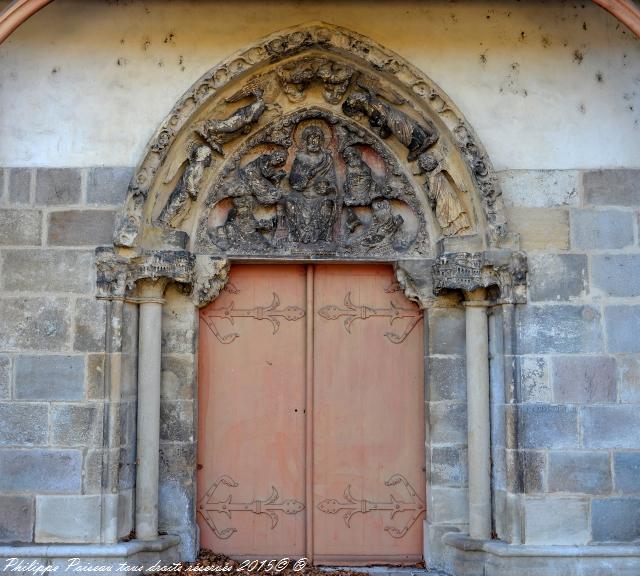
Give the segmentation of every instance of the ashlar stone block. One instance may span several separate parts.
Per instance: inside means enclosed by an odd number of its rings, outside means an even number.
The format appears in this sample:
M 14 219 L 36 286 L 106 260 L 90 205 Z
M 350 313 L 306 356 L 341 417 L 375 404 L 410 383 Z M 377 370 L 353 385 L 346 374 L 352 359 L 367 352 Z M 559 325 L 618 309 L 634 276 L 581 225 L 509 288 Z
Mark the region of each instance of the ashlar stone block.
M 46 444 L 48 436 L 48 405 L 43 403 L 0 402 L 0 446 L 33 446 Z
M 30 204 L 31 175 L 32 171 L 30 168 L 12 168 L 7 170 L 8 174 L 8 183 L 9 201 L 13 204 Z
M 608 351 L 614 353 L 629 353 L 636 354 L 640 352 L 640 338 L 638 332 L 638 326 L 640 326 L 640 306 L 628 305 L 616 305 L 605 307 L 605 328 L 607 336 Z
M 576 170 L 510 170 L 497 173 L 504 199 L 506 206 L 533 207 L 548 207 L 574 205 L 578 203 L 581 184 L 581 173 Z
M 585 172 L 583 179 L 584 195 L 586 204 L 603 205 L 636 206 L 640 205 L 640 171 L 631 169 L 611 169 Z
M 87 180 L 87 202 L 91 204 L 120 205 L 124 202 L 129 184 L 135 169 L 128 167 L 98 167 L 90 169 Z
M 591 510 L 591 519 L 593 535 L 593 540 L 597 542 L 631 542 L 640 539 L 640 499 L 634 498 L 605 498 L 593 500 Z
M 624 403 L 640 403 L 640 358 L 636 355 L 618 357 L 619 371 L 619 393 L 620 401 Z
M 98 542 L 100 537 L 101 515 L 101 495 L 69 496 L 38 495 L 36 499 L 35 541 L 39 543 L 85 543 Z
M 552 361 L 552 372 L 554 399 L 556 403 L 598 403 L 615 402 L 617 397 L 617 368 L 615 358 L 605 356 L 576 356 L 555 356 Z
M 37 246 L 41 244 L 42 228 L 42 211 L 33 210 L 0 209 L 0 245 L 29 246 Z
M 586 295 L 588 288 L 587 256 L 582 254 L 534 254 L 529 257 L 529 295 L 531 301 L 566 301 Z
M 634 452 L 618 452 L 613 454 L 614 469 L 615 487 L 616 490 L 624 493 L 640 493 L 640 452 L 636 451 Z
M 626 449 L 633 449 L 638 447 L 638 430 L 640 430 L 640 411 L 637 407 L 629 405 L 618 405 L 614 406 L 589 406 L 582 409 L 581 423 L 584 446 L 588 448 L 603 449 L 617 448 Z
M 593 255 L 592 260 L 592 277 L 594 293 L 599 292 L 605 296 L 620 297 L 635 297 L 640 296 L 640 254 L 619 254 L 617 255 Z
M 51 409 L 51 444 L 59 446 L 79 446 L 86 447 L 99 445 L 102 439 L 103 419 L 102 405 L 94 404 L 85 405 L 69 404 L 54 404 Z
M 7 493 L 19 492 L 50 493 L 78 493 L 81 487 L 81 481 L 82 455 L 80 450 L 63 449 L 65 450 L 35 448 L 31 449 L 20 449 L 8 448 L 0 450 L 0 491 Z
M 52 400 L 57 401 L 82 400 L 84 396 L 84 357 L 80 356 L 17 356 L 16 361 L 16 372 L 15 395 L 17 399 L 30 400 Z
M 33 538 L 34 516 L 34 502 L 33 497 L 20 495 L 0 495 L 0 543 L 27 543 L 31 542 Z
M 595 494 L 606 494 L 611 492 L 612 488 L 611 470 L 608 452 L 600 452 L 574 451 L 572 452 L 549 452 L 549 467 L 548 488 L 550 492 L 582 493 Z
M 548 498 L 538 499 L 528 498 L 525 502 L 525 544 L 540 545 L 583 545 L 588 543 L 591 538 L 589 527 L 589 502 L 584 499 L 560 498 Z
M 64 210 L 49 213 L 48 228 L 48 244 L 54 246 L 98 246 L 111 244 L 115 218 L 115 212 L 108 210 Z
M 560 208 L 530 208 L 513 207 L 506 210 L 511 229 L 520 235 L 520 245 L 523 250 L 567 250 L 569 246 L 569 215 L 568 210 Z
M 103 300 L 89 299 L 78 299 L 76 302 L 74 320 L 74 349 L 79 351 L 100 352 L 105 350 L 105 334 L 106 318 L 105 303 Z
M 559 405 L 536 404 L 532 405 L 519 405 L 518 410 L 518 422 L 519 436 L 524 448 L 530 449 L 551 448 L 573 448 L 579 446 L 578 425 L 578 413 L 575 407 Z
M 80 203 L 81 197 L 81 175 L 79 169 L 67 168 L 43 168 L 37 170 L 36 179 L 36 204 L 56 205 L 75 204 Z
M 11 395 L 12 379 L 12 362 L 10 357 L 5 355 L 0 355 L 0 400 L 9 399 Z
M 7 297 L 0 300 L 0 317 L 4 323 L 0 334 L 0 349 L 9 352 L 18 352 L 35 350 L 45 352 L 63 351 L 68 348 L 69 318 L 69 303 L 67 299 L 46 296 L 38 298 L 25 298 Z

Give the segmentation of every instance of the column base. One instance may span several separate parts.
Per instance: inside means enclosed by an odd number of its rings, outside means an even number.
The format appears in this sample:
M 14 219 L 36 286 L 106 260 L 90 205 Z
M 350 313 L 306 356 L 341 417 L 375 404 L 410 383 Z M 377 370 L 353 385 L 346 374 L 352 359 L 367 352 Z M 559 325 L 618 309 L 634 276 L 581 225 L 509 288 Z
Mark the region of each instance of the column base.
M 180 561 L 179 545 L 181 537 L 174 535 L 165 535 L 149 541 L 135 540 L 113 544 L 36 544 L 0 546 L 0 574 L 26 574 L 103 573 L 120 576 L 142 573 L 136 569 L 142 566 L 145 571 L 156 564 L 168 566 Z M 103 571 L 97 572 L 90 571 L 82 566 L 105 567 Z
M 464 534 L 456 533 L 447 533 L 442 539 L 445 549 L 445 571 L 454 576 L 600 576 L 613 573 L 617 576 L 637 576 L 640 572 L 640 546 L 628 544 L 612 545 L 561 546 L 541 545 L 512 545 L 496 540 L 475 540 Z

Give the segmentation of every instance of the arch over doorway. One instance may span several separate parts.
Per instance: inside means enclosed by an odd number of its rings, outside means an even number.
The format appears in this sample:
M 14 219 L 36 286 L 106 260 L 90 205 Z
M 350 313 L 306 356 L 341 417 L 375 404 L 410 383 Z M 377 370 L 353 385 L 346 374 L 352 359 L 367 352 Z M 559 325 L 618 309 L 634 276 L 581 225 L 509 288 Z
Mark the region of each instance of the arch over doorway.
M 138 307 L 137 444 L 135 528 L 137 539 L 151 542 L 158 537 L 159 491 L 161 366 L 163 350 L 162 330 L 166 289 L 172 282 L 191 298 L 191 309 L 180 312 L 186 317 L 212 302 L 226 285 L 233 262 L 273 262 L 382 263 L 393 265 L 398 289 L 417 304 L 424 316 L 447 314 L 453 308 L 466 319 L 466 371 L 473 376 L 468 385 L 469 475 L 469 532 L 474 539 L 489 539 L 492 526 L 489 396 L 488 307 L 503 308 L 505 330 L 513 323 L 513 305 L 525 301 L 526 258 L 518 249 L 518 237 L 509 232 L 495 175 L 482 145 L 453 102 L 436 84 L 398 55 L 360 35 L 329 24 L 320 23 L 288 29 L 269 36 L 214 67 L 185 93 L 153 136 L 131 182 L 124 207 L 116 224 L 113 247 L 97 249 L 97 297 L 111 301 L 108 325 L 119 330 L 126 321 L 125 307 Z M 195 519 L 186 513 L 183 528 L 195 537 Z M 186 500 L 195 501 L 195 484 L 191 483 Z M 123 350 L 111 350 L 117 359 Z

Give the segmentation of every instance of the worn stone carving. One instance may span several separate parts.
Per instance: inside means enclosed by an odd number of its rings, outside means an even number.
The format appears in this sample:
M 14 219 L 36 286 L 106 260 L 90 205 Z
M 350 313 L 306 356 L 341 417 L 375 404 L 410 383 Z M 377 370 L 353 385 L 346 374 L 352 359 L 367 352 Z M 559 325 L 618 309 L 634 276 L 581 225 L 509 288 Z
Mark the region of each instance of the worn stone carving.
M 522 253 L 506 251 L 491 251 L 480 253 L 455 253 L 442 255 L 437 259 L 432 268 L 433 280 L 433 290 L 436 295 L 449 290 L 462 290 L 466 292 L 471 292 L 479 288 L 497 287 L 500 291 L 500 299 L 505 302 L 519 303 L 524 301 L 525 294 L 527 265 L 526 258 Z
M 419 123 L 408 115 L 387 103 L 370 91 L 356 91 L 348 96 L 342 106 L 343 112 L 349 116 L 356 116 L 361 113 L 368 117 L 371 128 L 383 139 L 393 135 L 409 150 L 407 160 L 411 162 L 415 160 L 439 139 L 434 126 L 425 120 Z
M 157 198 L 169 196 L 158 175 L 172 155 L 177 140 L 183 148 L 185 139 L 197 134 L 217 154 L 236 152 L 236 142 L 242 134 L 250 139 L 264 122 L 266 110 L 289 112 L 296 103 L 318 102 L 318 92 L 312 89 L 314 83 L 321 87 L 320 99 L 330 107 L 342 107 L 342 113 L 369 119 L 368 126 L 379 138 L 393 138 L 407 148 L 410 162 L 431 147 L 437 147 L 440 154 L 459 154 L 468 170 L 464 186 L 486 220 L 489 242 L 496 246 L 504 244 L 507 234 L 500 192 L 486 155 L 456 107 L 436 85 L 397 55 L 361 36 L 341 28 L 322 24 L 316 24 L 274 34 L 209 71 L 180 100 L 151 141 L 146 155 L 131 182 L 125 208 L 118 219 L 114 239 L 116 246 L 131 247 L 141 244 L 141 228 L 154 222 L 148 215 L 146 205 L 157 206 Z M 356 235 L 369 223 L 356 203 L 353 210 L 344 210 L 339 189 L 335 215 L 336 227 L 341 228 L 346 215 L 351 214 L 350 221 Z M 253 98 L 251 103 L 222 118 L 215 110 L 222 102 L 238 102 L 243 98 Z M 282 130 L 282 139 L 273 131 L 271 142 L 288 148 L 286 130 Z M 468 210 L 465 215 L 470 222 L 469 232 L 476 234 L 483 229 L 470 219 L 476 212 Z M 456 224 L 452 227 L 441 226 L 444 234 L 462 233 L 463 228 Z M 264 236 L 262 217 L 258 216 L 258 234 Z M 333 155 L 334 162 L 341 171 L 342 160 Z M 456 173 L 454 181 L 458 182 L 462 175 Z
M 164 226 L 177 226 L 186 218 L 191 201 L 197 200 L 205 170 L 212 164 L 212 149 L 206 145 L 192 145 L 188 159 L 189 163 L 182 176 L 172 192 L 157 219 L 157 223 Z
M 277 74 L 284 92 L 291 102 L 301 102 L 304 98 L 304 92 L 313 81 L 317 79 L 322 82 L 324 90 L 323 95 L 326 101 L 333 105 L 339 103 L 347 90 L 354 72 L 353 68 L 326 58 L 318 57 L 300 59 L 277 68 Z
M 260 117 L 266 110 L 266 106 L 263 96 L 263 90 L 260 88 L 255 88 L 252 94 L 255 99 L 253 103 L 247 105 L 240 108 L 226 118 L 222 119 L 208 119 L 196 130 L 218 154 L 224 155 L 223 145 L 241 134 L 247 134 L 253 123 L 257 122 Z M 241 92 L 227 99 L 226 102 L 234 102 L 238 99 L 245 97 L 245 91 Z
M 135 287 L 137 282 L 144 280 L 168 279 L 191 287 L 192 299 L 197 306 L 204 306 L 217 297 L 224 286 L 228 277 L 229 265 L 227 261 L 207 255 L 196 255 L 186 251 L 177 250 L 155 251 L 145 251 L 129 257 L 117 254 L 113 248 L 96 248 L 97 283 L 97 297 L 105 299 L 126 299 Z
M 378 256 L 400 253 L 420 254 L 426 248 L 427 236 L 425 217 L 414 188 L 390 151 L 377 140 L 350 120 L 321 109 L 309 108 L 292 114 L 269 124 L 251 138 L 226 162 L 206 201 L 206 207 L 198 228 L 196 243 L 200 252 L 223 252 L 227 254 L 268 254 L 275 255 L 308 254 Z
M 436 219 L 444 236 L 454 236 L 468 231 L 471 227 L 469 219 L 453 186 L 444 170 L 436 170 L 440 165 L 435 157 L 423 153 L 418 159 L 418 165 L 421 171 L 427 174 L 424 185 L 427 197 L 435 213 Z M 431 173 L 431 178 L 427 175 Z

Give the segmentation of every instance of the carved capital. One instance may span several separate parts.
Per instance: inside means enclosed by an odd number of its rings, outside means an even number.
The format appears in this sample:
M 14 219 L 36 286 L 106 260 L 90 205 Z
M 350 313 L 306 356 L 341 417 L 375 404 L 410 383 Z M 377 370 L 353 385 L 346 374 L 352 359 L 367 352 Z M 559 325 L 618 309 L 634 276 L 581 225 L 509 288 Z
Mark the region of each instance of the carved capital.
M 203 306 L 215 298 L 226 283 L 229 267 L 228 262 L 206 255 L 196 255 L 186 251 L 147 251 L 129 256 L 119 254 L 113 249 L 98 248 L 96 252 L 97 282 L 97 297 L 105 299 L 122 299 L 132 295 L 135 300 L 137 294 L 132 294 L 138 284 L 140 289 L 151 286 L 163 287 L 170 281 L 192 286 L 192 300 L 198 306 Z M 161 291 L 157 298 L 163 297 Z
M 496 287 L 500 290 L 500 302 L 519 303 L 526 301 L 526 282 L 527 262 L 523 253 L 497 250 L 477 253 L 451 253 L 440 256 L 433 265 L 432 269 L 433 281 L 433 290 L 436 295 L 452 290 L 462 290 L 468 294 L 483 288 Z
M 193 274 L 192 287 L 192 300 L 196 306 L 202 307 L 208 304 L 216 298 L 224 287 L 228 279 L 230 266 L 227 260 L 217 258 L 206 255 L 196 255 Z

